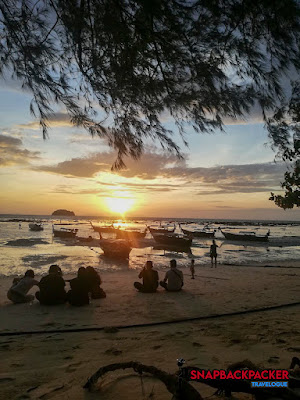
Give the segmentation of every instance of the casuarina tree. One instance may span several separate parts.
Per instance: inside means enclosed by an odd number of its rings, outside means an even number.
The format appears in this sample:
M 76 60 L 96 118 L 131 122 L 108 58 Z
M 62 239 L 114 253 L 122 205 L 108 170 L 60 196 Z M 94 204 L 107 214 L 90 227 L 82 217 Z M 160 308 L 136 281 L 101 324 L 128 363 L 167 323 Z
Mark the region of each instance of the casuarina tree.
M 168 0 L 0 0 L 0 74 L 5 75 L 10 74 L 21 82 L 23 87 L 34 95 L 30 111 L 39 118 L 44 137 L 47 136 L 49 120 L 55 104 L 63 106 L 74 125 L 84 127 L 90 134 L 106 138 L 108 144 L 118 152 L 113 168 L 124 167 L 124 157 L 140 158 L 147 140 L 159 141 L 162 147 L 181 156 L 181 148 L 174 138 L 174 133 L 163 122 L 166 117 L 175 122 L 177 130 L 185 142 L 184 134 L 187 126 L 192 126 L 196 132 L 207 132 L 223 128 L 224 117 L 239 118 L 247 115 L 253 106 L 260 108 L 265 120 L 287 102 L 287 85 L 298 73 L 300 64 L 299 49 L 299 4 L 298 0 Z M 274 123 L 268 121 L 270 136 L 275 146 L 279 143 L 273 127 L 280 122 L 275 116 Z M 282 141 L 283 156 L 287 154 Z

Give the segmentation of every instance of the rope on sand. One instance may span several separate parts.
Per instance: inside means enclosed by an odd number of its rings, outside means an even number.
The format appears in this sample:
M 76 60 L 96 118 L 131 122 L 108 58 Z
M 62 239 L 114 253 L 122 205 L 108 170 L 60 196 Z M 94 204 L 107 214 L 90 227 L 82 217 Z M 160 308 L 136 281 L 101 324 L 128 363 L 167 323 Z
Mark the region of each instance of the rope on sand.
M 110 327 L 110 328 L 119 330 L 128 329 L 148 327 L 166 325 L 182 323 L 187 322 L 192 322 L 201 320 L 205 320 L 216 319 L 224 317 L 228 317 L 251 314 L 256 313 L 281 309 L 300 305 L 300 302 L 295 302 L 293 303 L 289 303 L 278 305 L 266 307 L 245 310 L 220 314 L 212 314 L 205 316 L 191 317 L 179 319 L 175 319 L 167 321 L 163 321 L 144 323 L 128 325 L 123 325 Z M 108 328 L 107 326 L 105 327 L 74 328 L 68 329 L 37 330 L 29 331 L 23 331 L 1 332 L 0 337 L 12 336 L 31 335 L 69 333 L 92 332 L 103 331 Z

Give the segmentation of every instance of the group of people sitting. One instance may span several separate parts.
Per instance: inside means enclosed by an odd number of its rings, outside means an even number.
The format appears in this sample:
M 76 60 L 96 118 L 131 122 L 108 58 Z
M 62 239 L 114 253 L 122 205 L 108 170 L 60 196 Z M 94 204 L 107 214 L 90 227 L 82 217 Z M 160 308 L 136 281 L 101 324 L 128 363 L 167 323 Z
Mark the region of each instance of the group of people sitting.
M 177 292 L 181 290 L 184 284 L 183 277 L 183 273 L 177 268 L 177 264 L 175 259 L 170 261 L 170 270 L 167 271 L 165 275 L 164 280 L 159 282 L 159 277 L 157 271 L 153 269 L 153 265 L 152 261 L 147 261 L 145 266 L 139 274 L 139 278 L 143 279 L 143 283 L 138 282 L 134 282 L 134 287 L 139 291 L 145 293 L 151 293 L 156 292 L 159 285 L 168 291 L 173 292 Z
M 39 290 L 35 295 L 36 299 L 43 305 L 53 305 L 62 304 L 67 302 L 74 306 L 79 306 L 88 305 L 91 299 L 105 298 L 106 294 L 100 286 L 102 282 L 100 276 L 96 270 L 91 266 L 78 268 L 77 278 L 69 280 L 64 280 L 62 274 L 61 268 L 57 265 L 51 265 L 49 269 L 49 273 L 38 281 L 35 278 L 34 270 L 27 270 L 23 278 L 15 278 L 12 285 L 7 294 L 8 299 L 15 303 L 26 303 L 34 301 L 34 296 L 28 293 L 33 286 L 38 286 Z M 163 280 L 159 282 L 159 276 L 157 271 L 153 269 L 153 262 L 148 260 L 138 277 L 142 279 L 142 283 L 138 282 L 134 282 L 134 286 L 139 292 L 148 293 L 153 293 L 157 291 L 159 285 L 169 292 L 177 292 L 181 290 L 184 284 L 182 271 L 177 269 L 177 261 L 173 258 L 170 262 L 170 269 L 167 271 Z M 192 259 L 190 268 L 191 272 L 191 278 L 194 279 L 194 259 Z M 67 292 L 65 288 L 67 281 L 70 285 L 70 290 Z
M 90 298 L 95 299 L 107 297 L 101 286 L 101 277 L 93 267 L 80 267 L 78 270 L 77 277 L 70 280 L 64 280 L 62 274 L 61 268 L 57 265 L 51 265 L 49 269 L 49 273 L 39 281 L 35 280 L 34 270 L 27 270 L 23 278 L 15 278 L 12 285 L 7 294 L 8 299 L 15 303 L 27 303 L 34 300 L 34 296 L 29 294 L 28 293 L 33 286 L 38 286 L 39 290 L 35 295 L 36 299 L 43 305 L 53 305 L 62 304 L 68 302 L 74 306 L 79 306 L 88 305 L 90 301 Z M 70 282 L 70 290 L 67 292 L 65 288 L 66 282 Z

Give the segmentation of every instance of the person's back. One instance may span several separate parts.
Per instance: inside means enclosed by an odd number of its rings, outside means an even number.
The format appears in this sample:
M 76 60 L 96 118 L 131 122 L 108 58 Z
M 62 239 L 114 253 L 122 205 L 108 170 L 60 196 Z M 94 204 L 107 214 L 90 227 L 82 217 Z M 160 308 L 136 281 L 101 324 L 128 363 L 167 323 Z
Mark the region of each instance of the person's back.
M 35 285 L 36 285 L 40 284 L 33 278 L 29 276 L 26 276 L 21 279 L 14 285 L 12 287 L 14 291 L 19 293 L 22 295 L 26 295 L 31 288 Z
M 173 268 L 168 271 L 167 271 L 166 275 L 168 283 L 167 286 L 169 291 L 180 291 L 183 285 L 183 275 L 182 271 L 181 271 L 176 268 Z
M 23 303 L 32 301 L 35 297 L 33 295 L 29 295 L 27 294 L 34 285 L 39 285 L 38 281 L 34 279 L 34 271 L 32 270 L 27 270 L 24 277 L 20 279 L 15 279 L 12 286 L 9 290 L 7 295 L 10 300 L 14 303 Z
M 89 289 L 89 286 L 84 273 L 83 272 L 84 268 L 82 266 L 79 270 L 78 276 L 70 281 L 70 285 L 71 289 L 68 293 L 68 300 L 71 305 L 78 306 L 89 304 L 89 297 L 88 293 Z
M 167 271 L 164 280 L 160 282 L 160 285 L 168 291 L 179 291 L 182 289 L 183 283 L 183 275 L 182 271 L 178 270 L 176 260 L 172 260 L 171 259 L 170 264 L 171 269 Z
M 91 298 L 94 299 L 104 298 L 106 297 L 106 293 L 104 291 L 100 286 L 102 282 L 100 276 L 96 270 L 93 267 L 89 266 L 86 269 L 86 277 L 89 288 L 88 290 L 91 294 Z
M 143 279 L 143 286 L 144 286 L 146 290 L 152 291 L 156 291 L 156 290 L 158 286 L 158 279 L 159 279 L 157 271 L 152 269 L 145 269 L 141 272 L 141 276 Z
M 217 246 L 215 243 L 211 245 L 210 248 L 210 252 L 213 256 L 217 255 Z
M 66 302 L 65 282 L 60 273 L 59 268 L 51 268 L 55 266 L 51 266 L 49 270 L 49 275 L 42 278 L 39 284 L 40 290 L 36 295 L 37 299 L 39 300 L 41 304 L 50 305 L 60 304 Z
M 213 261 L 215 261 L 215 268 L 217 265 L 217 248 L 219 246 L 215 243 L 215 239 L 214 241 L 213 239 L 212 244 L 210 247 L 211 266 L 213 267 Z
M 138 277 L 143 280 L 143 285 L 139 282 L 134 282 L 134 287 L 139 291 L 145 293 L 153 293 L 157 291 L 158 285 L 159 276 L 157 271 L 152 269 L 153 265 L 152 261 L 147 261 L 145 266 L 140 273 Z

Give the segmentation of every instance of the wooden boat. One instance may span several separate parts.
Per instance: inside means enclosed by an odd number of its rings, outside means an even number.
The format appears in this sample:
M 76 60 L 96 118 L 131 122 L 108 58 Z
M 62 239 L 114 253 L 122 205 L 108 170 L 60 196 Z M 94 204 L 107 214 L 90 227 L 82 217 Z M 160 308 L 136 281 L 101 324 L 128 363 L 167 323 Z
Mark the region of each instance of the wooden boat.
M 130 253 L 132 249 L 128 241 L 123 239 L 100 239 L 100 247 L 103 251 L 105 256 L 112 258 L 117 258 L 128 259 Z
M 165 228 L 162 227 L 158 228 L 153 228 L 149 226 L 148 227 L 149 230 L 152 235 L 155 234 L 163 234 L 172 233 L 174 232 L 176 227 L 175 228 L 175 224 L 174 227 L 170 229 L 169 227 Z
M 182 232 L 186 235 L 188 236 L 200 238 L 214 238 L 215 234 L 215 230 L 213 231 L 204 231 L 206 230 L 200 231 L 193 231 L 184 229 L 181 227 Z
M 29 223 L 29 229 L 32 231 L 40 231 L 44 230 L 44 229 L 41 223 Z
M 119 239 L 134 240 L 141 239 L 145 238 L 145 237 L 147 230 L 143 231 L 145 232 L 138 231 L 134 231 L 117 229 L 116 232 L 116 238 Z
M 181 247 L 188 248 L 191 246 L 192 242 L 192 238 L 190 237 L 184 236 L 180 236 L 176 234 L 172 233 L 168 233 L 166 234 L 154 234 L 153 237 L 156 242 L 160 244 L 172 246 L 177 247 L 183 248 Z
M 77 233 L 78 229 L 60 228 L 59 230 L 55 230 L 53 225 L 53 233 L 54 237 L 70 239 L 68 238 L 75 238 Z
M 223 235 L 224 235 L 227 240 L 242 241 L 248 241 L 263 242 L 267 242 L 269 238 L 270 233 L 270 229 L 265 236 L 257 236 L 255 232 L 242 232 L 236 233 L 226 232 L 219 228 L 219 229 Z
M 118 230 L 113 226 L 113 224 L 106 226 L 96 226 L 91 223 L 91 225 L 94 231 L 100 233 L 114 233 Z

